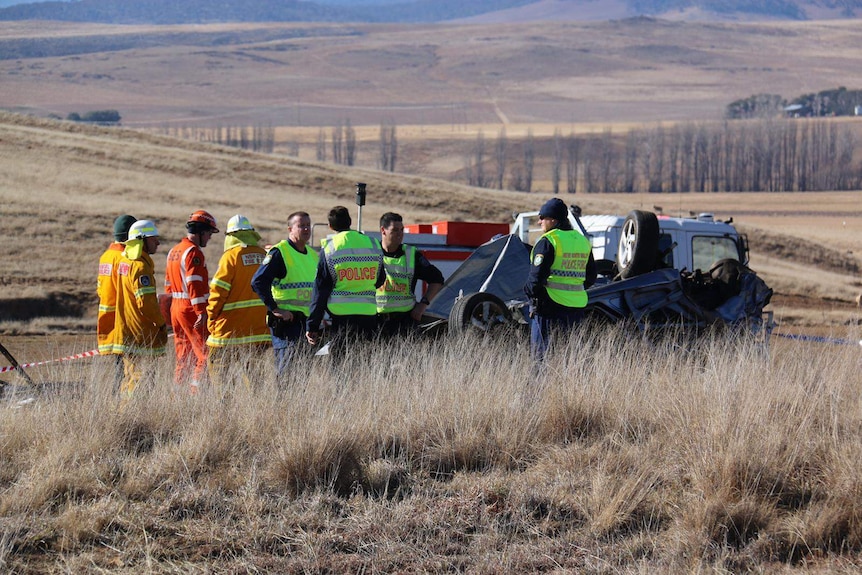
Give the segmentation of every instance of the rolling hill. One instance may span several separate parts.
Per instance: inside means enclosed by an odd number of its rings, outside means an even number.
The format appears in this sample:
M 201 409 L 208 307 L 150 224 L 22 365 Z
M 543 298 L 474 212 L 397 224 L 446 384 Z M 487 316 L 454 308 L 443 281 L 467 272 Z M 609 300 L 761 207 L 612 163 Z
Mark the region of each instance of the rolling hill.
M 862 15 L 862 0 L 762 0 L 751 2 L 736 0 L 614 0 L 601 2 L 594 0 L 475 0 L 468 2 L 457 0 L 420 0 L 409 2 L 354 0 L 320 0 L 316 2 L 263 0 L 233 0 L 216 3 L 205 0 L 130 2 L 126 0 L 81 0 L 76 2 L 16 3 L 0 10 L 0 20 L 57 20 L 129 24 L 134 23 L 168 24 L 221 22 L 306 21 L 345 22 L 434 22 L 469 19 L 482 21 L 515 22 L 534 20 L 603 20 L 642 16 L 679 20 L 804 20 L 832 18 L 854 18 Z

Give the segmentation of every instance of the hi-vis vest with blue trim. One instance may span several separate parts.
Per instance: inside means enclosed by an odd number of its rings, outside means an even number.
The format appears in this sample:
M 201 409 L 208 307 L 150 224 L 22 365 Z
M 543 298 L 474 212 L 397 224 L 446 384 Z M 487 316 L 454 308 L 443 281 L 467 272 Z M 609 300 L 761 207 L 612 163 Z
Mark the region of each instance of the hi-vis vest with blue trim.
M 302 254 L 289 245 L 288 240 L 284 240 L 275 245 L 282 257 L 287 273 L 284 278 L 274 280 L 271 289 L 272 295 L 277 304 L 279 309 L 301 312 L 308 317 L 313 285 L 315 280 L 319 257 L 316 251 L 306 246 L 306 254 Z
M 377 309 L 378 313 L 384 313 L 403 312 L 412 310 L 416 302 L 415 297 L 411 289 L 412 281 L 415 274 L 415 250 L 413 246 L 403 245 L 403 255 L 399 258 L 389 257 L 384 254 L 383 258 L 386 277 L 385 284 L 378 289 L 376 295 Z
M 589 240 L 580 233 L 574 230 L 566 230 L 554 229 L 541 236 L 549 240 L 554 249 L 554 256 L 546 286 L 547 293 L 551 300 L 563 306 L 575 308 L 581 308 L 586 306 L 588 299 L 584 286 L 586 275 L 586 268 L 591 248 Z
M 348 230 L 337 234 L 328 241 L 323 248 L 334 286 L 326 306 L 332 315 L 377 315 L 376 293 L 376 283 L 378 271 L 383 259 L 382 248 L 376 240 L 353 230 Z

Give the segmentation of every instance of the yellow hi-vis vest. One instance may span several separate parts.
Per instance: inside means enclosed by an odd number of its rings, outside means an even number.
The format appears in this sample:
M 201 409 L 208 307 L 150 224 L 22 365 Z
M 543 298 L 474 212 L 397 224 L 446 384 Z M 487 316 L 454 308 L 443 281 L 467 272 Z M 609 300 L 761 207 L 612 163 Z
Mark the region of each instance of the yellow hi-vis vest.
M 410 288 L 415 274 L 415 248 L 404 244 L 401 258 L 389 257 L 384 254 L 383 258 L 386 277 L 385 283 L 376 291 L 377 313 L 383 313 L 403 312 L 412 310 L 416 302 L 415 297 Z
M 375 286 L 379 267 L 383 259 L 382 248 L 376 240 L 353 230 L 348 230 L 337 234 L 325 244 L 324 251 L 328 267 L 334 283 L 327 305 L 329 312 L 334 315 L 376 315 L 377 310 Z
M 546 286 L 547 293 L 551 300 L 563 306 L 574 308 L 581 308 L 586 306 L 588 299 L 584 286 L 586 275 L 586 268 L 591 249 L 590 241 L 578 231 L 554 229 L 541 236 L 548 239 L 554 248 L 554 256 Z
M 276 244 L 282 257 L 287 272 L 284 278 L 274 280 L 271 289 L 272 295 L 279 309 L 301 312 L 308 317 L 313 287 L 319 259 L 318 253 L 309 246 L 306 246 L 306 254 L 302 254 L 292 248 L 286 239 Z

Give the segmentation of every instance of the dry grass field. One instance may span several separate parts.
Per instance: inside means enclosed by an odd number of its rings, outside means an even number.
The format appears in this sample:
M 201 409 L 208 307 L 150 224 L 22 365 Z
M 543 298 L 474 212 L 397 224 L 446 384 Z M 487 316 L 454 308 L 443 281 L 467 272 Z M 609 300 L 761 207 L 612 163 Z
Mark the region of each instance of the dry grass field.
M 622 328 L 579 332 L 550 359 L 548 375 L 534 379 L 524 339 L 443 339 L 357 350 L 346 371 L 331 370 L 323 359 L 303 360 L 284 389 L 276 389 L 268 356 L 247 373 L 253 383 L 188 397 L 175 390 L 168 357 L 153 364 L 154 382 L 122 407 L 110 390 L 110 367 L 100 362 L 49 367 L 44 375 L 50 383 L 34 404 L 18 409 L 4 397 L 0 427 L 0 568 L 9 573 L 597 573 L 856 573 L 862 566 L 862 482 L 858 462 L 862 456 L 859 349 L 777 340 L 768 355 L 747 339 L 715 335 L 683 348 L 671 341 L 649 342 Z
M 35 392 L 10 373 L 0 407 L 0 568 L 11 573 L 464 572 L 648 573 L 659 572 L 855 573 L 862 565 L 859 458 L 860 362 L 859 348 L 775 339 L 768 354 L 748 339 L 717 334 L 694 345 L 644 340 L 626 330 L 586 330 L 551 358 L 548 376 L 534 380 L 524 338 L 435 340 L 358 352 L 348 372 L 330 371 L 325 359 L 301 361 L 287 389 L 275 389 L 269 357 L 252 362 L 251 389 L 239 385 L 191 399 L 175 391 L 170 355 L 153 363 L 154 381 L 122 408 L 110 390 L 110 367 L 98 359 L 56 363 L 30 370 L 39 387 Z M 126 130 L 3 115 L 0 130 L 3 272 L 0 293 L 2 342 L 22 361 L 46 360 L 93 347 L 95 261 L 109 239 L 111 220 L 122 211 L 157 219 L 166 247 L 179 238 L 186 213 L 202 206 L 223 221 L 237 211 L 247 214 L 270 242 L 282 238 L 286 213 L 305 207 L 319 223 L 333 203 L 351 203 L 356 180 L 369 183 L 368 221 L 393 208 L 415 223 L 451 218 L 505 221 L 513 209 L 535 208 L 547 196 L 474 189 L 445 182 L 246 152 Z M 778 292 L 772 306 L 783 330 L 859 339 L 859 313 L 849 301 L 860 279 L 842 267 L 858 261 L 860 219 L 856 193 L 575 197 L 588 214 L 651 207 L 661 199 L 665 213 L 713 210 L 719 218 L 733 215 L 753 240 L 753 265 Z M 221 247 L 216 240 L 206 253 L 214 263 Z M 6 315 L 24 310 L 30 315 L 14 321 Z M 839 213 L 850 230 L 836 229 Z
M 37 391 L 6 372 L 0 403 L 0 572 L 21 573 L 858 573 L 862 567 L 862 460 L 860 348 L 774 338 L 768 350 L 737 334 L 713 334 L 694 343 L 683 336 L 654 342 L 623 329 L 583 330 L 555 350 L 544 377 L 535 378 L 524 337 L 437 339 L 357 351 L 347 371 L 332 370 L 324 358 L 303 358 L 285 389 L 275 389 L 270 357 L 253 358 L 249 381 L 192 398 L 176 392 L 170 355 L 152 363 L 153 381 L 124 406 L 110 390 L 111 370 L 100 358 L 51 364 L 32 369 Z M 0 28 L 0 108 L 44 115 L 117 107 L 127 128 L 105 128 L 0 113 L 0 341 L 22 362 L 55 358 L 95 347 L 95 263 L 110 239 L 112 219 L 123 213 L 156 220 L 163 239 L 155 270 L 161 282 L 166 251 L 181 237 L 187 213 L 206 208 L 223 224 L 236 212 L 249 217 L 269 244 L 284 238 L 286 215 L 302 208 L 319 224 L 334 204 L 353 206 L 354 182 L 367 182 L 366 230 L 384 211 L 397 210 L 412 224 L 448 219 L 508 222 L 513 211 L 534 210 L 550 196 L 473 188 L 423 175 L 452 173 L 479 128 L 490 140 L 503 125 L 511 136 L 626 129 L 657 121 L 702 121 L 719 118 L 726 101 L 764 91 L 793 95 L 844 85 L 862 88 L 862 30 L 855 21 L 737 25 L 668 23 L 642 19 L 604 23 L 428 27 L 280 25 L 153 27 L 10 23 Z M 576 195 L 564 198 L 590 214 L 660 208 L 670 216 L 706 211 L 733 221 L 750 237 L 752 266 L 776 292 L 771 304 L 781 334 L 807 334 L 859 341 L 862 312 L 852 301 L 862 289 L 862 192 Z M 382 120 L 398 123 L 402 168 L 422 175 L 376 172 L 370 151 L 355 169 L 314 161 L 311 147 L 321 128 L 349 118 L 370 147 Z M 301 156 L 263 155 L 160 135 L 162 131 L 215 125 L 276 125 L 278 141 L 306 141 Z M 212 270 L 221 252 L 221 234 L 205 251 Z

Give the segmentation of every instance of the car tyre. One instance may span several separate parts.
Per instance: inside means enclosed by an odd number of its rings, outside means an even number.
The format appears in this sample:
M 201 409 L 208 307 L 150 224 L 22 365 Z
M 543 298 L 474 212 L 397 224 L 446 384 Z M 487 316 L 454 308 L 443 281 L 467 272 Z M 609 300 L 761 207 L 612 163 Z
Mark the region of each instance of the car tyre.
M 625 279 L 655 270 L 658 257 L 659 233 L 660 235 L 658 220 L 654 213 L 645 211 L 633 210 L 628 215 L 622 226 L 617 252 L 616 261 L 620 276 Z
M 461 335 L 470 331 L 489 332 L 500 326 L 512 323 L 512 315 L 502 300 L 494 294 L 483 292 L 476 292 L 462 297 L 455 302 L 450 312 L 449 319 L 449 332 L 454 335 Z

